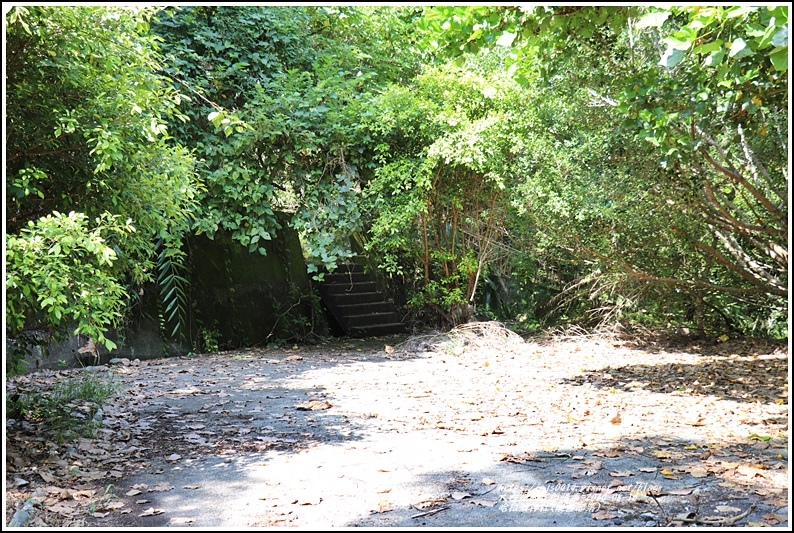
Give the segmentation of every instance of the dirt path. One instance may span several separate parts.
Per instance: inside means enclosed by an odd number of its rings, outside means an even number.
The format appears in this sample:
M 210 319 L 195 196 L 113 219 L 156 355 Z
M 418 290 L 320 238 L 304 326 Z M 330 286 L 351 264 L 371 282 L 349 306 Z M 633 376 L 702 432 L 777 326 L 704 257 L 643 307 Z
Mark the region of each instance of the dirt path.
M 335 342 L 310 348 L 253 350 L 115 365 L 92 370 L 112 372 L 124 387 L 103 409 L 103 428 L 96 437 L 59 445 L 33 423 L 14 421 L 6 425 L 6 524 L 24 501 L 33 498 L 30 525 L 238 527 L 448 526 L 457 527 L 624 526 L 788 524 L 788 367 L 786 346 L 733 341 L 667 348 L 649 341 L 641 345 L 606 337 L 526 342 L 489 322 L 460 329 L 455 335 Z M 53 381 L 54 372 L 27 376 L 25 386 Z

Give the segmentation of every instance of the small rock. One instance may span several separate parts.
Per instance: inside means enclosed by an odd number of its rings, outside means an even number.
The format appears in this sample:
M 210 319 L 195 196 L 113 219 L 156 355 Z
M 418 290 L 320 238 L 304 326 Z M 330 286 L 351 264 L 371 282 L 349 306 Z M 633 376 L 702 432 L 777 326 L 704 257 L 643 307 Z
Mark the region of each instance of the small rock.
M 649 520 L 645 522 L 645 527 L 656 527 L 657 525 L 657 523 L 653 520 Z
M 98 409 L 94 415 L 93 418 L 94 421 L 101 423 L 103 419 L 103 411 L 102 409 Z
M 14 483 L 16 487 L 20 487 L 30 484 L 27 480 L 17 477 L 14 479 Z
M 125 366 L 129 366 L 131 363 L 129 359 L 127 358 L 111 358 L 109 362 L 110 365 L 121 364 Z

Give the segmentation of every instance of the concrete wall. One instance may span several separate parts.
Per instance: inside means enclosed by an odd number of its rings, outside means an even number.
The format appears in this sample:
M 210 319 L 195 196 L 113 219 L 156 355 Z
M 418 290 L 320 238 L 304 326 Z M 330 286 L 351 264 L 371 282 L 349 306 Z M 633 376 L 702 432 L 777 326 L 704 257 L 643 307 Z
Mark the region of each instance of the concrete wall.
M 112 358 L 149 359 L 206 351 L 206 336 L 214 337 L 220 350 L 265 345 L 273 342 L 305 340 L 313 334 L 324 336 L 328 334 L 328 323 L 318 306 L 312 302 L 315 292 L 310 283 L 297 233 L 284 223 L 275 240 L 267 243 L 268 255 L 249 254 L 247 249 L 234 242 L 228 234 L 220 232 L 212 240 L 204 236 L 191 237 L 186 244 L 191 272 L 188 343 L 178 344 L 164 340 L 159 328 L 157 290 L 155 286 L 145 286 L 141 297 L 126 318 L 125 326 L 107 336 L 119 346 L 111 352 L 99 347 L 99 363 L 104 364 Z M 94 364 L 94 358 L 77 352 L 87 344 L 87 337 L 80 336 L 35 347 L 27 358 L 29 370 L 70 368 Z
M 203 236 L 194 237 L 188 242 L 193 274 L 191 288 L 191 298 L 194 303 L 192 318 L 193 337 L 203 348 L 206 335 L 218 337 L 220 350 L 266 345 L 277 340 L 301 340 L 313 330 L 315 334 L 327 333 L 327 324 L 311 301 L 317 298 L 310 282 L 297 233 L 284 224 L 276 240 L 267 243 L 268 254 L 249 253 L 247 249 L 234 242 L 228 234 L 218 233 L 213 240 Z

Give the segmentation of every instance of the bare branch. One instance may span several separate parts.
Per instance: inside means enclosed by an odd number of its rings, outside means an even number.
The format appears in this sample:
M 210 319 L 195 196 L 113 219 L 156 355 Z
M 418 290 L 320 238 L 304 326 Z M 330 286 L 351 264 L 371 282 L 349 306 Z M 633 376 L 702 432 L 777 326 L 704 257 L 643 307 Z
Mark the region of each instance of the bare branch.
M 769 273 L 766 266 L 760 263 L 747 254 L 733 236 L 729 234 L 725 234 L 718 229 L 712 226 L 712 230 L 722 243 L 735 259 L 742 270 L 757 280 L 755 283 L 768 287 L 770 293 L 782 296 L 787 296 L 788 292 L 787 287 L 782 284 L 777 278 Z M 743 276 L 748 280 L 747 276 Z
M 766 185 L 780 200 L 787 200 L 785 191 L 780 191 L 775 185 L 768 172 L 761 162 L 755 157 L 755 153 L 750 147 L 746 139 L 742 125 L 740 124 L 736 127 L 740 137 L 741 144 L 745 159 L 756 184 L 760 188 L 765 186 L 759 177 L 759 173 L 765 179 Z
M 784 214 L 778 209 L 759 191 L 743 177 L 740 174 L 721 165 L 712 158 L 704 148 L 701 152 L 707 161 L 717 170 L 741 186 L 760 202 L 767 210 L 771 214 L 783 225 L 787 227 L 787 220 Z
M 787 231 L 775 228 L 770 228 L 748 224 L 739 221 L 728 212 L 716 197 L 715 193 L 710 183 L 706 182 L 704 186 L 705 194 L 710 204 L 714 206 L 724 218 L 727 224 L 737 229 L 749 232 L 757 232 L 770 234 L 774 235 L 785 236 Z M 739 210 L 735 205 L 725 198 L 722 200 L 737 211 Z

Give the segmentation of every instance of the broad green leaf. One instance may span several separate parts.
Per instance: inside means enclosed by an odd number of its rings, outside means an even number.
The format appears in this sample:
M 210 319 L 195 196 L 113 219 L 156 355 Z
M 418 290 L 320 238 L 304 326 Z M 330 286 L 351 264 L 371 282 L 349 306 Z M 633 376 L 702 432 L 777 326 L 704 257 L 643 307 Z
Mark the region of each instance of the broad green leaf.
M 510 47 L 514 40 L 517 34 L 508 32 L 504 32 L 501 36 L 496 42 L 496 44 L 502 46 L 506 47 Z
M 715 67 L 720 64 L 727 53 L 727 50 L 723 49 L 718 50 L 712 53 L 706 58 L 704 62 L 704 66 L 711 67 Z
M 738 38 L 731 44 L 729 56 L 735 59 L 739 59 L 747 56 L 752 54 L 753 52 L 747 43 L 742 39 Z
M 670 11 L 662 11 L 656 12 L 649 13 L 645 15 L 636 23 L 635 27 L 639 29 L 650 27 L 658 27 L 662 26 L 664 22 L 668 19 L 670 15 Z
M 773 52 L 768 55 L 774 67 L 778 71 L 783 71 L 787 70 L 789 65 L 788 52 L 788 47 L 785 47 Z
M 783 25 L 777 30 L 772 38 L 772 45 L 776 46 L 787 46 L 788 42 L 788 32 L 787 25 Z
M 693 39 L 690 39 L 682 34 L 675 36 L 670 36 L 666 37 L 663 41 L 668 47 L 668 49 L 671 48 L 679 50 L 684 51 L 688 50 L 691 46 Z
M 669 68 L 673 68 L 683 60 L 686 54 L 681 50 L 669 47 L 664 53 L 658 64 L 665 67 Z
M 751 6 L 738 6 L 729 9 L 726 13 L 726 18 L 737 18 L 753 12 L 757 10 L 757 7 Z
M 693 50 L 694 53 L 703 54 L 709 53 L 721 49 L 723 41 L 718 39 L 717 40 L 695 47 Z

